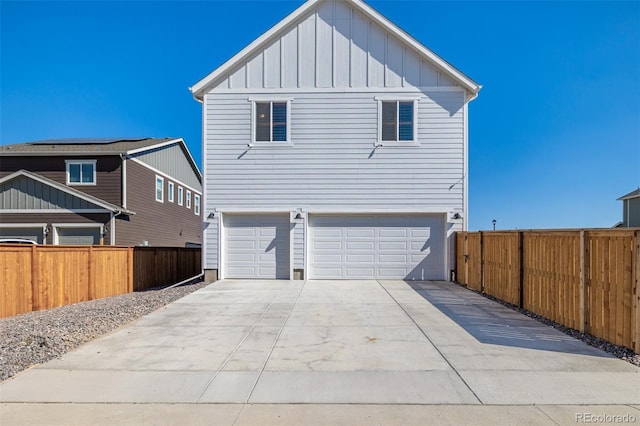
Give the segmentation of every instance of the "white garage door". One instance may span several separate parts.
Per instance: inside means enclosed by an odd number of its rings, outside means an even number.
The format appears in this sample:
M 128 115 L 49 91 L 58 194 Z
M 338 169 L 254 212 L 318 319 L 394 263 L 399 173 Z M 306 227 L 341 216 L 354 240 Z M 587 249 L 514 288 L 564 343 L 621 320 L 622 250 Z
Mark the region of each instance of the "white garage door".
M 288 214 L 270 215 L 234 215 L 224 214 L 223 221 L 225 232 L 225 238 L 223 255 L 225 259 L 225 266 L 224 273 L 226 278 L 242 278 L 289 279 L 289 234 L 290 222 Z
M 377 278 L 417 280 L 444 279 L 444 218 L 440 215 L 352 215 L 346 216 L 324 215 L 312 215 L 309 222 L 310 278 L 317 279 L 356 279 Z
M 39 244 L 44 244 L 43 226 L 37 227 L 0 227 L 0 239 L 12 239 L 17 238 L 30 240 L 38 243 Z
M 100 244 L 100 227 L 71 227 L 67 228 L 61 227 L 56 227 L 57 236 L 57 243 L 60 245 L 96 245 Z

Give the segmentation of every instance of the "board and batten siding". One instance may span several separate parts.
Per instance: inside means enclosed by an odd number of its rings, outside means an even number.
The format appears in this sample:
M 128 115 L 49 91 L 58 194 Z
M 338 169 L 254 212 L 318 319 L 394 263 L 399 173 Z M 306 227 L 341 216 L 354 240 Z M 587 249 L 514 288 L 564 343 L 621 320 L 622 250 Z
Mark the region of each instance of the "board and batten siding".
M 308 211 L 323 209 L 338 211 L 376 211 L 463 212 L 465 93 L 457 89 L 428 91 L 415 88 L 414 92 L 382 90 L 378 92 L 322 90 L 281 92 L 274 96 L 291 98 L 291 146 L 268 145 L 248 148 L 251 138 L 251 103 L 246 93 L 214 92 L 204 95 L 205 131 L 204 163 L 206 172 L 205 212 L 229 209 L 280 209 L 293 212 L 298 208 Z M 378 96 L 387 98 L 412 96 L 417 99 L 418 144 L 399 146 L 388 143 L 374 150 L 378 138 Z M 205 269 L 217 268 L 218 235 L 210 231 L 215 227 L 212 222 L 205 232 Z M 294 269 L 303 266 L 304 232 L 293 231 Z M 450 224 L 447 234 L 462 229 L 460 223 Z M 295 228 L 303 229 L 303 221 L 298 221 Z
M 187 158 L 188 153 L 184 151 L 180 143 L 164 146 L 134 154 L 130 156 L 166 174 L 200 192 L 202 191 L 202 186 L 199 178 Z
M 326 1 L 281 32 L 279 36 L 271 40 L 256 54 L 232 69 L 212 90 L 232 90 L 309 88 L 382 87 L 389 88 L 435 86 L 456 86 L 453 81 L 435 68 L 410 47 L 405 45 L 396 37 L 357 11 L 340 1 Z

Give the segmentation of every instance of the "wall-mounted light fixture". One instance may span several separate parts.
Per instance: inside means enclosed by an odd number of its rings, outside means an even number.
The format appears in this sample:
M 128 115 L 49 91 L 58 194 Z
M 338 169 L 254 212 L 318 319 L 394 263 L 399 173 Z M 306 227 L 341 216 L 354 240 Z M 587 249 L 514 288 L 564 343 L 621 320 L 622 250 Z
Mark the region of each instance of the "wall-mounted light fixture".
M 296 220 L 301 220 L 302 218 L 302 216 L 300 212 L 298 212 L 295 217 Z
M 215 212 L 211 212 L 207 217 L 207 219 L 211 219 L 210 220 L 215 218 Z
M 455 212 L 452 217 L 454 219 L 460 219 L 463 217 L 459 214 L 461 213 Z

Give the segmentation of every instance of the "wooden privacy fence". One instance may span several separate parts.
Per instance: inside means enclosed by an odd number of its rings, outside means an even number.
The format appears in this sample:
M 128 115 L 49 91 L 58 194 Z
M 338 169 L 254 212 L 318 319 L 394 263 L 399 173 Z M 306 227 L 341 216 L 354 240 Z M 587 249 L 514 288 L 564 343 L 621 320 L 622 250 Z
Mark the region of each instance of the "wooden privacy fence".
M 608 229 L 604 230 L 518 231 L 458 232 L 456 236 L 456 279 L 459 283 L 525 309 L 572 328 L 580 330 L 640 353 L 640 229 Z
M 113 296 L 178 282 L 197 275 L 201 272 L 200 263 L 200 249 L 186 248 L 117 247 L 111 246 L 64 246 L 35 245 L 31 246 L 0 246 L 0 318 L 27 312 L 57 307 L 89 300 Z

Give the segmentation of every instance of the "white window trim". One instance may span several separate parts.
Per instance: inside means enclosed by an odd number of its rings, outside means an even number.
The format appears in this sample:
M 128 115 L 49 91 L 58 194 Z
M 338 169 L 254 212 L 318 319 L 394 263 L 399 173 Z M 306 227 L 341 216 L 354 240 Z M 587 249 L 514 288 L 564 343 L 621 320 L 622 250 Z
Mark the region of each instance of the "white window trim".
M 194 194 L 194 214 L 199 216 L 200 215 L 201 205 L 201 200 L 199 195 L 198 194 Z
M 414 96 L 414 97 L 399 96 L 381 97 L 376 96 L 374 99 L 378 102 L 378 133 L 376 146 L 405 146 L 414 147 L 420 145 L 418 138 L 418 104 L 419 98 Z M 409 141 L 382 141 L 382 102 L 413 102 L 413 140 Z M 399 118 L 396 125 L 399 127 Z M 399 114 L 399 108 L 397 108 L 397 114 Z M 395 132 L 398 133 L 398 127 Z
M 191 209 L 191 192 L 192 191 L 188 190 L 186 192 L 186 207 L 187 209 Z
M 294 146 L 291 137 L 291 103 L 294 98 L 285 98 L 275 96 L 277 97 L 251 97 L 247 100 L 251 102 L 251 135 L 249 148 L 255 147 L 279 147 Z M 286 141 L 282 142 L 272 141 L 256 141 L 256 103 L 265 103 L 270 101 L 272 109 L 273 103 L 286 103 Z M 272 113 L 271 116 L 273 118 Z
M 86 159 L 80 160 L 65 160 L 66 178 L 66 184 L 69 186 L 95 186 L 97 181 L 96 164 L 98 160 L 90 160 Z M 93 168 L 93 175 L 91 183 L 77 182 L 70 182 L 70 176 L 69 167 L 73 164 L 77 164 L 81 165 L 81 169 L 83 164 L 92 164 Z
M 167 184 L 167 192 L 168 190 L 167 197 L 167 201 L 171 203 L 175 202 L 174 201 L 174 183 L 170 181 L 168 181 Z
M 181 206 L 183 205 L 184 193 L 184 189 L 182 186 L 178 186 L 178 200 L 177 202 L 179 206 Z
M 160 176 L 156 175 L 155 180 L 154 186 L 155 200 L 158 202 L 163 203 L 164 201 L 164 178 Z M 159 182 L 160 180 L 161 184 L 160 198 L 158 198 L 158 180 Z

